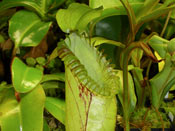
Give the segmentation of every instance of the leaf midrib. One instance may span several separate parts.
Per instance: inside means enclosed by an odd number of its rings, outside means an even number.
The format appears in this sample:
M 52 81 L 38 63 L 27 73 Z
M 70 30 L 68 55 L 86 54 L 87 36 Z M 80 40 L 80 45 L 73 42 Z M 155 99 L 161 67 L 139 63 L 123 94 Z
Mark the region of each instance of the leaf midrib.
M 36 21 L 29 25 L 26 29 L 21 35 L 20 40 L 19 38 L 19 42 L 16 43 L 16 47 L 19 47 L 21 44 L 23 40 L 23 39 L 28 32 L 29 32 L 32 27 L 42 21 L 38 20 L 36 20 Z

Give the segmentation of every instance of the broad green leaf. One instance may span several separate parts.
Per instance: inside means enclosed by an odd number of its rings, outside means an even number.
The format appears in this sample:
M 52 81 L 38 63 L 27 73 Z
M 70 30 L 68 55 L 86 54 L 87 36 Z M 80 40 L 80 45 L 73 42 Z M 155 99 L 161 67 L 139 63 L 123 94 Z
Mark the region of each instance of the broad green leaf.
M 173 85 L 172 83 L 175 77 L 174 65 L 173 64 L 171 60 L 171 55 L 167 53 L 165 59 L 166 57 L 165 64 L 165 65 L 162 71 L 160 72 L 150 80 L 150 83 L 152 91 L 152 102 L 153 106 L 157 107 L 156 108 L 160 106 L 162 97 L 162 93 L 164 95 L 166 95 L 167 91 L 168 91 L 167 88 L 171 88 Z
M 121 6 L 122 5 L 120 1 L 121 0 L 89 0 L 89 6 L 93 8 L 97 8 L 101 6 L 103 6 L 104 9 L 109 8 L 113 8 L 119 6 Z
M 65 124 L 65 113 L 66 115 L 65 108 L 65 101 L 57 98 L 50 97 L 46 97 L 45 106 L 45 107 L 49 113 L 50 113 L 58 120 L 62 123 Z
M 132 77 L 130 73 L 128 73 L 128 80 L 129 90 L 130 94 L 129 92 L 130 96 L 130 105 L 129 109 L 128 109 L 131 114 L 134 110 L 136 106 L 137 100 L 135 93 L 134 85 Z M 123 107 L 123 72 L 119 70 L 117 70 L 117 76 L 120 77 L 120 82 L 119 86 L 117 90 L 118 90 L 118 96 L 120 101 Z
M 110 8 L 104 9 L 100 17 L 99 17 L 95 19 L 93 24 L 94 24 L 105 18 L 110 16 L 121 15 L 127 15 L 127 11 L 126 10 L 123 6 L 124 5 L 120 5 L 120 6 L 115 7 L 117 8 Z M 130 3 L 130 5 L 134 11 L 135 14 L 137 14 L 140 10 L 144 4 L 139 2 L 132 2 L 134 3 Z
M 21 47 L 32 46 L 37 46 L 46 34 L 50 28 L 51 22 L 45 22 L 41 21 L 41 19 L 34 13 L 29 11 L 23 10 L 18 12 L 10 19 L 9 24 L 9 34 L 11 38 L 15 43 L 15 48 Z
M 16 99 L 14 94 L 15 94 L 14 90 L 12 88 L 10 89 L 3 89 L 0 93 L 0 126 L 2 131 L 19 131 L 20 129 L 20 125 L 19 112 L 19 108 L 18 103 Z
M 21 6 L 28 7 L 33 9 L 42 17 L 44 17 L 45 13 L 41 8 L 35 1 L 36 0 L 2 0 L 4 1 L 0 2 L 0 12 L 10 8 L 15 7 Z
M 89 6 L 93 8 L 97 8 L 101 6 L 103 6 L 104 9 L 111 8 L 119 8 L 117 7 L 122 6 L 122 2 L 121 4 L 120 0 L 89 0 Z M 142 2 L 143 4 L 144 0 L 129 0 L 127 1 L 131 4 L 132 3 L 141 3 Z
M 37 12 L 42 18 L 46 18 L 45 17 L 48 12 L 48 11 L 53 10 L 57 8 L 66 1 L 64 0 L 2 0 L 2 2 L 0 2 L 0 12 L 13 7 L 17 7 L 22 6 L 30 8 Z
M 45 94 L 43 89 L 40 85 L 35 88 L 35 89 L 30 92 L 26 94 L 21 94 L 20 109 L 20 115 L 21 125 L 21 129 L 25 131 L 43 131 L 43 116 L 44 108 L 45 98 Z
M 13 61 L 11 69 L 12 71 L 12 79 L 13 85 L 16 91 L 21 93 L 25 93 L 30 91 L 38 85 L 41 80 L 43 75 L 42 71 L 36 68 L 26 66 L 19 58 L 15 57 Z
M 113 45 L 118 46 L 122 48 L 123 48 L 126 46 L 120 42 L 119 42 L 112 40 L 107 39 L 102 37 L 94 37 L 92 38 L 91 39 L 91 44 L 95 46 L 97 46 L 105 43 Z
M 41 83 L 48 81 L 55 80 L 64 82 L 65 80 L 65 74 L 63 73 L 56 73 L 54 74 L 46 74 L 44 75 L 42 80 Z
M 169 41 L 158 36 L 154 35 L 148 42 L 151 47 L 161 56 L 159 57 L 165 58 L 166 54 L 167 43 L 169 42 Z
M 69 9 L 60 9 L 57 13 L 56 17 L 58 24 L 62 30 L 63 31 L 67 33 L 68 33 L 72 31 L 79 30 L 80 32 L 86 30 L 88 24 L 94 19 L 100 16 L 102 11 L 101 9 L 92 9 L 86 5 L 84 4 L 73 3 L 67 8 Z

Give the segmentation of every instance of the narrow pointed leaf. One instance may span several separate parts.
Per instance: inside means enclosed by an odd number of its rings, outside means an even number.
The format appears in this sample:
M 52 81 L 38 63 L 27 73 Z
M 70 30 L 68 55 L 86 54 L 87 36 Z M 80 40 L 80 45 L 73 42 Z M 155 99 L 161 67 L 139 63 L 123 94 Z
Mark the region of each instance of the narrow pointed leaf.
M 73 3 L 67 8 L 69 9 L 62 9 L 58 11 L 56 17 L 58 24 L 62 30 L 63 31 L 67 33 L 69 33 L 71 31 L 79 30 L 80 32 L 85 30 L 88 24 L 94 19 L 100 16 L 102 10 L 100 9 L 92 9 L 86 5 L 84 4 Z

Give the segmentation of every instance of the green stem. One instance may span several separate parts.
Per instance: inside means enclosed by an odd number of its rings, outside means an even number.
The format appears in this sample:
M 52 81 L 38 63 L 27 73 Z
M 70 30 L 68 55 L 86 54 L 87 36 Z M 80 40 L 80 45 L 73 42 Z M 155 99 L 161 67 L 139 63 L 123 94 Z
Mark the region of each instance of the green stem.
M 136 29 L 137 22 L 136 21 L 136 17 L 134 11 L 130 5 L 128 1 L 129 0 L 120 0 L 123 5 L 125 8 L 127 12 L 130 26 L 130 32 L 128 38 L 129 39 L 128 42 L 129 43 L 133 41 L 134 41 L 136 32 L 135 28 Z
M 172 11 L 172 9 L 168 14 L 167 18 L 164 25 L 163 29 L 160 35 L 162 38 L 163 36 L 168 24 Z
M 12 56 L 10 57 L 14 58 L 16 55 L 17 48 L 15 47 L 14 47 L 12 52 Z
M 122 66 L 123 68 L 123 104 L 124 118 L 125 130 L 128 131 L 129 131 L 130 127 L 129 126 L 129 117 L 130 111 L 129 113 L 130 101 L 130 96 L 128 84 L 128 62 L 130 58 L 131 53 L 134 49 L 139 48 L 141 48 L 149 57 L 153 57 L 152 59 L 154 60 L 154 57 L 152 53 L 148 46 L 142 42 L 134 42 L 130 44 L 129 44 L 125 50 L 124 50 L 123 54 L 124 54 Z

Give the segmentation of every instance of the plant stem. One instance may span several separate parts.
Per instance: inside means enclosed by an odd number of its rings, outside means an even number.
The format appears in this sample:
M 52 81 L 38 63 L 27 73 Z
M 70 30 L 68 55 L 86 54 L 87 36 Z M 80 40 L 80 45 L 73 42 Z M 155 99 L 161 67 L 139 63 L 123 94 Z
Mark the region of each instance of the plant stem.
M 14 58 L 16 55 L 17 48 L 15 47 L 14 47 L 12 52 L 12 56 L 10 57 Z
M 169 11 L 168 15 L 166 20 L 162 31 L 160 35 L 162 37 L 163 36 L 168 24 L 172 11 L 173 10 Z
M 128 1 L 129 0 L 120 0 L 123 5 L 125 8 L 127 12 L 128 17 L 130 26 L 130 31 L 128 39 L 130 40 L 128 40 L 129 42 L 129 43 L 133 41 L 134 41 L 135 37 L 136 31 L 135 31 L 137 23 L 136 21 L 136 17 L 134 11 L 130 5 Z
M 129 44 L 126 49 L 125 49 L 123 53 L 124 55 L 122 64 L 123 70 L 123 108 L 125 129 L 127 131 L 131 130 L 130 129 L 129 123 L 130 105 L 130 94 L 128 84 L 128 62 L 130 58 L 131 52 L 136 48 L 140 48 L 150 57 L 154 60 L 155 59 L 154 56 L 148 46 L 142 42 L 134 42 L 130 44 Z

